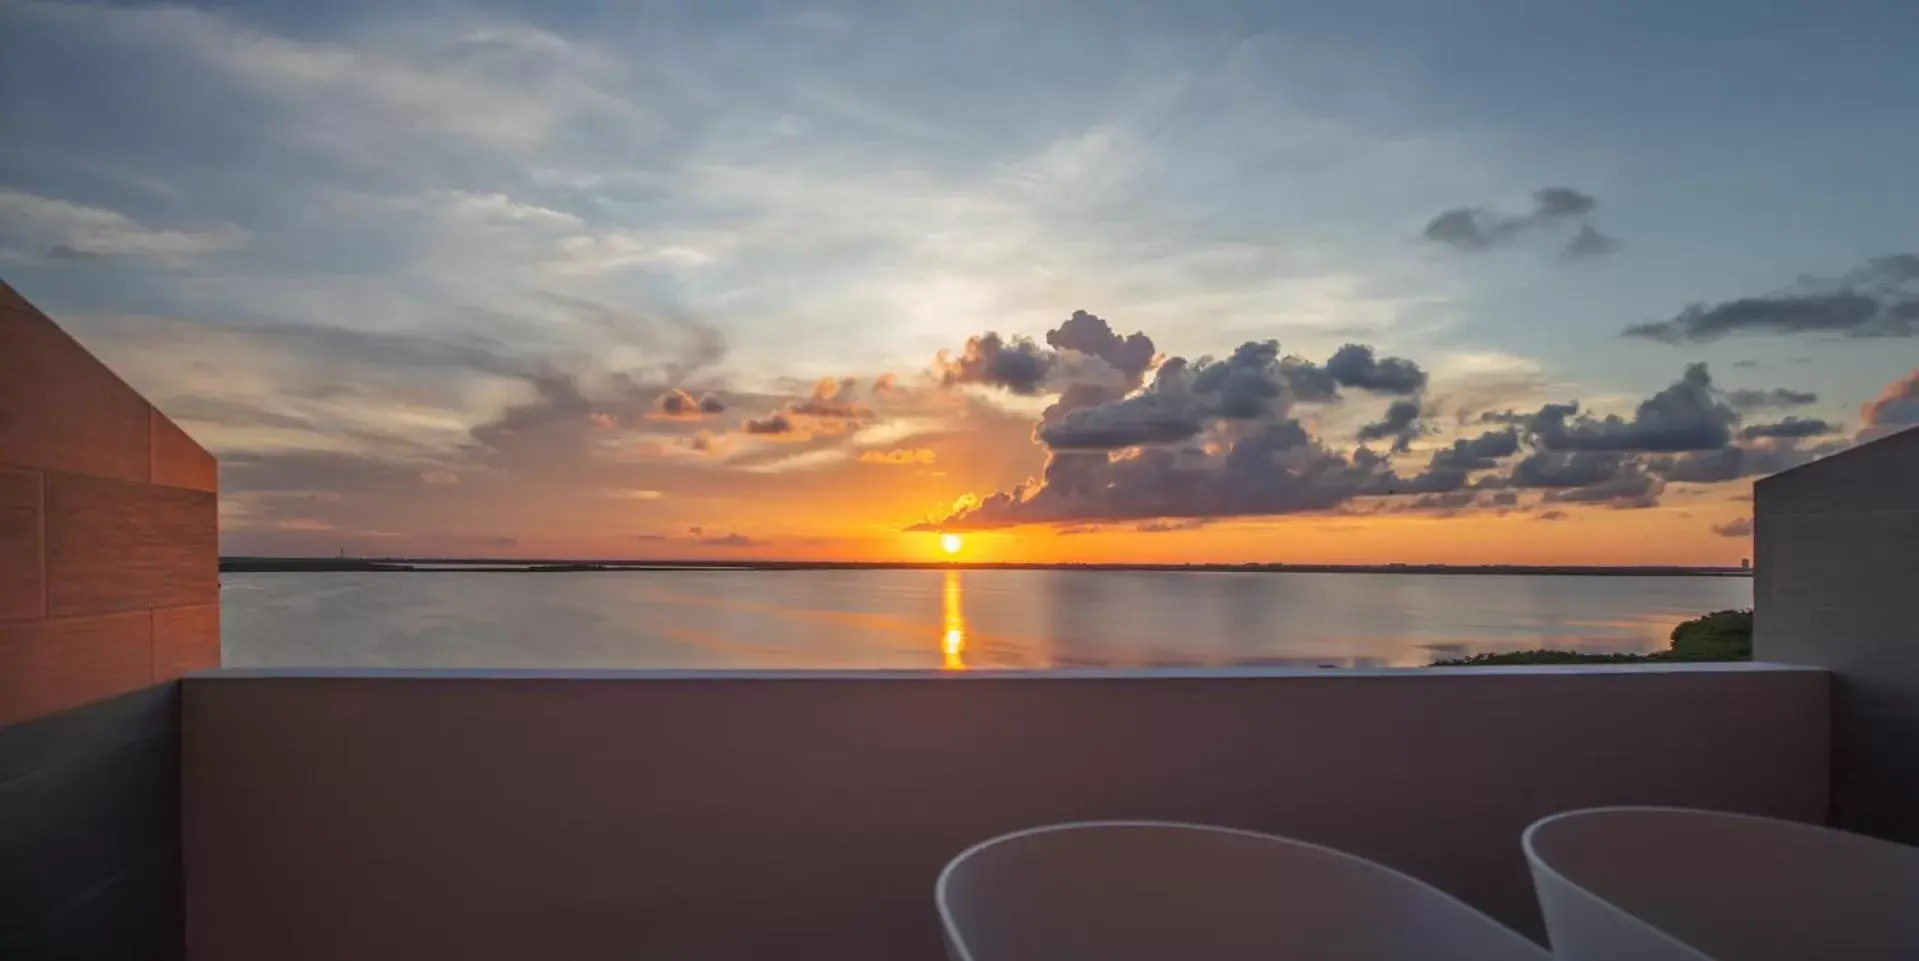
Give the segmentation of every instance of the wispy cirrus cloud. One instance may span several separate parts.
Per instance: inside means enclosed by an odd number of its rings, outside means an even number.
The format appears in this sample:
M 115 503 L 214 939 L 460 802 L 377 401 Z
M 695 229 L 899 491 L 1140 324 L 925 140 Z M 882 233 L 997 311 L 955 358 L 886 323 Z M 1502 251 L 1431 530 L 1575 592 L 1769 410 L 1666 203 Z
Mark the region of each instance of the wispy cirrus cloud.
M 247 232 L 229 223 L 190 229 L 155 227 L 116 211 L 0 187 L 0 250 L 11 250 L 13 258 L 44 257 L 67 259 L 117 257 L 148 258 L 164 262 L 178 262 L 197 256 L 241 247 L 248 240 Z
M 56 30 L 85 31 L 104 44 L 140 48 L 148 61 L 164 59 L 225 90 L 238 89 L 275 106 L 261 116 L 288 121 L 276 127 L 278 135 L 359 163 L 381 165 L 401 143 L 424 144 L 440 134 L 498 151 L 540 148 L 574 124 L 599 123 L 622 129 L 645 128 L 648 117 L 630 99 L 609 92 L 620 85 L 627 65 L 590 47 L 523 23 L 454 18 L 442 22 L 391 25 L 352 40 L 300 39 L 259 29 L 217 13 L 174 4 L 122 9 L 67 3 L 29 4 L 19 15 Z

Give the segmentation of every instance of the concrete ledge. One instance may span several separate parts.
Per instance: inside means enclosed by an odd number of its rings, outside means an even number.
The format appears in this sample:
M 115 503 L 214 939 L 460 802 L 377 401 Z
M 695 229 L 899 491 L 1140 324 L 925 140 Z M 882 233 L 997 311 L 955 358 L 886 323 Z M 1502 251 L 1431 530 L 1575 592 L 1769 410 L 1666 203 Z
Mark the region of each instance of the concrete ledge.
M 1649 663 L 1350 669 L 1260 667 L 992 669 L 947 670 L 935 669 L 807 670 L 778 669 L 594 669 L 282 667 L 228 668 L 190 673 L 192 679 L 206 681 L 271 679 L 454 680 L 761 680 L 768 681 L 1007 680 L 1056 681 L 1091 680 L 1306 678 L 1334 681 L 1367 678 L 1602 675 L 1763 673 L 1794 672 L 1825 675 L 1823 668 L 1771 662 L 1721 662 Z

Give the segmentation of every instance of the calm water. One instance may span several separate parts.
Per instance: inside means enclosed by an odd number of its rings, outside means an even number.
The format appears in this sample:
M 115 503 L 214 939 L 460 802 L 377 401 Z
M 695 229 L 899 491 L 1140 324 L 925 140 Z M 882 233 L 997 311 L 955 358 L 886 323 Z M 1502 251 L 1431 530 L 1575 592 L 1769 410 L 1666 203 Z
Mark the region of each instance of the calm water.
M 1751 582 L 1742 578 L 1569 577 L 1026 571 L 666 571 L 545 574 L 511 573 L 223 574 L 224 655 L 227 666 L 842 668 L 1149 666 L 1417 666 L 1460 654 L 1539 647 L 1601 651 L 1641 651 L 1662 648 L 1674 623 L 1709 610 L 1751 606 Z

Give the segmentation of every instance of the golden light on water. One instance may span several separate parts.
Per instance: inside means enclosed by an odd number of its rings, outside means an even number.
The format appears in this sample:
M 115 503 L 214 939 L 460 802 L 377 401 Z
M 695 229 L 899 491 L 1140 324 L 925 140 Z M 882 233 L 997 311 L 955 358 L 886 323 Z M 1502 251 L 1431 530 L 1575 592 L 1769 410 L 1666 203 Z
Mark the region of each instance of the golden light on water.
M 957 554 L 963 547 L 963 540 L 960 535 L 951 533 L 940 534 L 939 542 L 942 549 L 946 554 L 951 555 Z
M 945 574 L 942 601 L 944 631 L 942 639 L 943 668 L 949 670 L 963 670 L 966 666 L 963 659 L 966 643 L 966 627 L 962 604 L 961 573 L 956 570 L 947 570 Z

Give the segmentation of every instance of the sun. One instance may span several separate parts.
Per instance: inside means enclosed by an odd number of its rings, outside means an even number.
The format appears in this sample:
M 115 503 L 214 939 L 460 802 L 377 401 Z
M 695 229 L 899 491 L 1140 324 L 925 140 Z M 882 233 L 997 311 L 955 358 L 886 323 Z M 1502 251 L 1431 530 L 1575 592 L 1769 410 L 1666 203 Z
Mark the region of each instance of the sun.
M 963 540 L 960 535 L 952 533 L 945 533 L 940 535 L 939 541 L 941 549 L 947 554 L 952 555 L 957 554 L 963 547 Z

